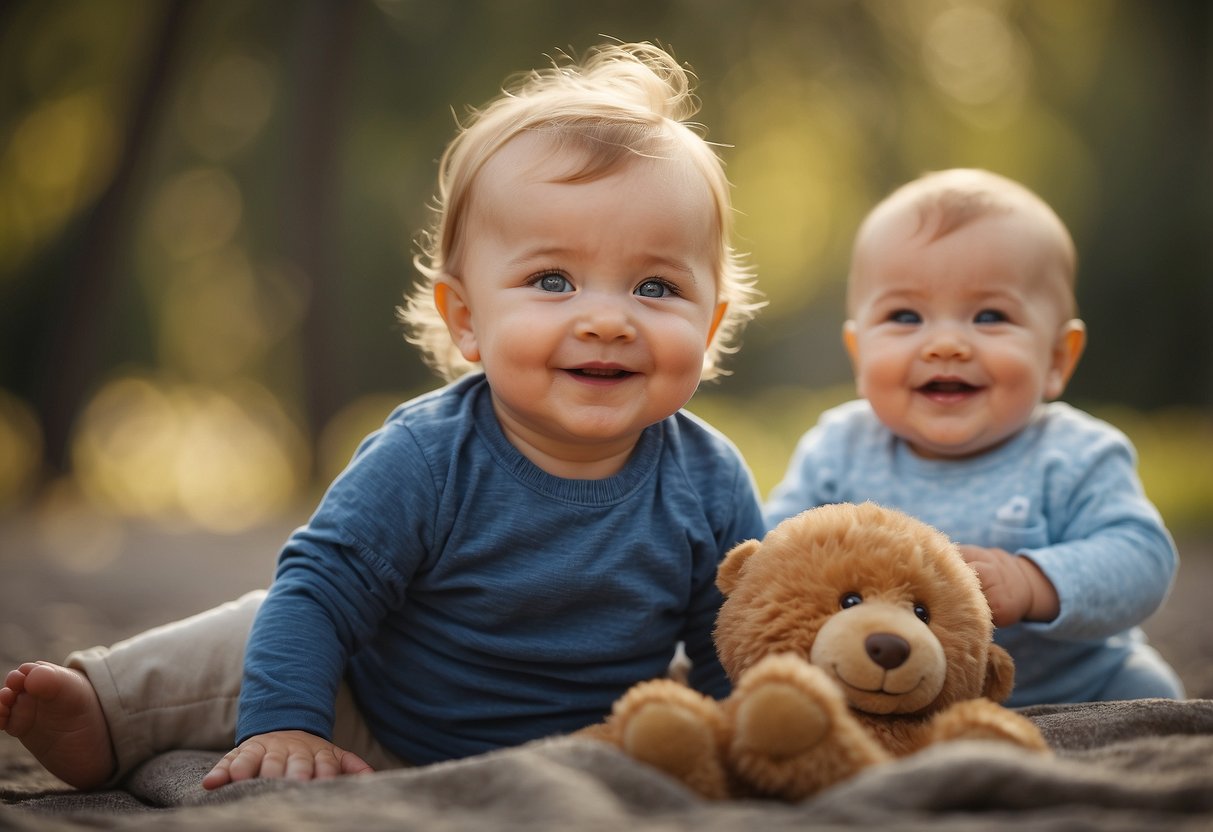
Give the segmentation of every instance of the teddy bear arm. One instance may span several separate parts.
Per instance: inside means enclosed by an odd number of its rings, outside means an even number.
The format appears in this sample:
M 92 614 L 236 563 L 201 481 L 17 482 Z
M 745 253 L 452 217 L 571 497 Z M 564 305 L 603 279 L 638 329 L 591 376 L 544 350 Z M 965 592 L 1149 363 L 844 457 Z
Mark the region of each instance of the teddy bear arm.
M 975 699 L 957 703 L 936 715 L 930 724 L 929 743 L 969 739 L 1007 742 L 1036 752 L 1049 753 L 1048 745 L 1036 725 L 1024 716 L 986 699 Z

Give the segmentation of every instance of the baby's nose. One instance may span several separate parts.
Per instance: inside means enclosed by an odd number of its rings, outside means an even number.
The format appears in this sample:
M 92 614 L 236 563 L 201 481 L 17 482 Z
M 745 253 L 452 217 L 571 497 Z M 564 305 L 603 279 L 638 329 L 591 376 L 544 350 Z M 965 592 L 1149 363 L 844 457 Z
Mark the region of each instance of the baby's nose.
M 636 337 L 635 326 L 624 305 L 612 299 L 594 298 L 587 298 L 585 307 L 581 311 L 575 324 L 576 335 L 580 338 L 593 338 L 605 340 L 630 340 Z
M 967 359 L 971 354 L 971 348 L 967 340 L 960 333 L 953 331 L 941 331 L 930 336 L 923 350 L 924 357 L 928 359 Z

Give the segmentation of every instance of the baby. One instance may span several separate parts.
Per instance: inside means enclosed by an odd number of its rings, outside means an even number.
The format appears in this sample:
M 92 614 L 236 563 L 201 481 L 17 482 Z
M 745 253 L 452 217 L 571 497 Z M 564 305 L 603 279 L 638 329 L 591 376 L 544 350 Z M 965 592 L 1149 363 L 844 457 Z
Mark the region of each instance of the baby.
M 412 340 L 451 384 L 400 406 L 364 443 L 305 525 L 286 542 L 270 590 L 116 645 L 72 654 L 67 667 L 29 662 L 10 672 L 0 695 L 0 727 L 19 738 L 48 770 L 80 789 L 112 782 L 153 753 L 176 747 L 232 749 L 203 781 L 208 788 L 256 776 L 306 779 L 471 755 L 594 724 L 633 683 L 664 674 L 679 641 L 693 663 L 690 684 L 713 696 L 728 692 L 710 635 L 721 599 L 713 583 L 717 562 L 736 542 L 763 535 L 764 527 L 754 481 L 732 444 L 682 409 L 757 308 L 752 276 L 732 247 L 729 187 L 717 155 L 688 122 L 695 110 L 687 72 L 662 50 L 645 43 L 597 47 L 580 65 L 568 60 L 526 76 L 470 119 L 441 158 L 436 220 L 417 263 L 424 279 L 402 312 Z
M 782 483 L 773 491 L 766 508 L 768 526 L 813 505 L 869 500 L 910 513 L 951 535 L 980 577 L 998 628 L 996 639 L 1016 661 L 1017 683 L 1009 705 L 1154 697 L 1183 697 L 1179 678 L 1146 642 L 1138 625 L 1164 601 L 1177 567 L 1177 553 L 1158 513 L 1147 499 L 1135 471 L 1135 453 L 1126 437 L 1111 426 L 1056 400 L 1063 393 L 1085 346 L 1085 325 L 1075 317 L 1075 251 L 1065 225 L 1041 199 L 1018 183 L 982 170 L 955 169 L 929 174 L 898 189 L 867 216 L 857 234 L 849 278 L 844 339 L 862 398 L 827 412 L 800 441 Z

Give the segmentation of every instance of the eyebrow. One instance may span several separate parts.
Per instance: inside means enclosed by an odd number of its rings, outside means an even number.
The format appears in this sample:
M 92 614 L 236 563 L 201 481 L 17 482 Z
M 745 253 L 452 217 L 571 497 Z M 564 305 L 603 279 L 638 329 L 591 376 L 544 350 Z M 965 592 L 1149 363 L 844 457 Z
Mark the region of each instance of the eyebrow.
M 867 292 L 867 303 L 881 303 L 904 300 L 909 301 L 920 301 L 930 296 L 930 292 L 918 290 L 911 290 L 903 288 L 881 289 Z M 865 297 L 860 294 L 860 298 Z

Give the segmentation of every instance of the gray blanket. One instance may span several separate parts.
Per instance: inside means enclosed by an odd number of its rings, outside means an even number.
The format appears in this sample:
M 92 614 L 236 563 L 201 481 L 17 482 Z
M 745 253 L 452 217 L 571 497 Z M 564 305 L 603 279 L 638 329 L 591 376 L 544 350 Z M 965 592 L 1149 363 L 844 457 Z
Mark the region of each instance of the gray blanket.
M 207 794 L 197 783 L 219 755 L 213 752 L 181 751 L 161 755 L 134 772 L 121 790 L 80 794 L 54 785 L 13 740 L 0 747 L 0 829 L 30 830 L 140 828 L 272 830 L 346 829 L 369 830 L 626 830 L 630 832 L 860 828 L 1036 830 L 1213 830 L 1213 700 L 1144 701 L 1026 708 L 1058 754 L 1048 759 L 991 743 L 966 742 L 932 748 L 912 757 L 875 768 L 799 804 L 764 801 L 708 802 L 610 747 L 589 740 L 561 737 L 451 763 L 306 784 L 251 780 Z

